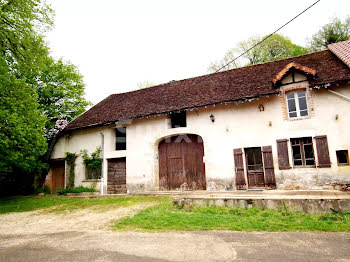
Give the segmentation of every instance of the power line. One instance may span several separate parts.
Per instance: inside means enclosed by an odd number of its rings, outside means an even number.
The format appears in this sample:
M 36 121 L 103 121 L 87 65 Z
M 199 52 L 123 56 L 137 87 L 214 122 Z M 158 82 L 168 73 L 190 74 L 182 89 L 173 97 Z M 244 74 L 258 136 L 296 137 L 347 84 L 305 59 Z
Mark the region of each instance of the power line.
M 221 70 L 238 59 L 257 46 L 269 38 L 294 20 L 307 11 L 319 2 L 322 0 L 318 0 L 305 9 L 297 15 L 281 26 L 276 30 L 267 36 L 244 52 L 235 58 L 218 69 L 213 73 L 215 73 L 219 72 Z

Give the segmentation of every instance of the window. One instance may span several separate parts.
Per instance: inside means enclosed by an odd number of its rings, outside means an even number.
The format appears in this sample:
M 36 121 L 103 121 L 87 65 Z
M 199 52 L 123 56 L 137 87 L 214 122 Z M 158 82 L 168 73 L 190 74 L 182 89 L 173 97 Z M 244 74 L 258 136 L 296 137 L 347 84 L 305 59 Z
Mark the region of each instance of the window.
M 292 148 L 293 158 L 293 163 L 295 167 L 310 167 L 315 166 L 314 152 L 313 149 L 312 137 L 306 137 L 302 138 L 294 138 L 290 139 Z
M 308 109 L 307 104 L 306 91 L 304 90 L 305 91 L 291 92 L 286 94 L 287 104 L 288 114 L 289 118 L 305 117 L 308 116 Z
M 86 178 L 87 180 L 94 179 L 100 179 L 101 177 L 101 168 L 95 169 L 88 167 L 86 167 L 86 172 L 85 170 Z
M 261 148 L 259 147 L 255 147 L 253 148 L 246 148 L 244 149 L 246 154 L 247 163 L 248 171 L 262 171 L 263 167 L 262 160 Z
M 117 128 L 116 129 L 116 150 L 126 150 L 126 127 L 119 127 Z
M 181 127 L 185 127 L 187 126 L 186 119 L 186 111 L 183 111 L 179 112 L 175 112 L 171 114 L 170 113 L 171 123 L 171 127 L 174 128 Z
M 348 150 L 339 150 L 337 151 L 336 152 L 338 165 L 349 165 Z

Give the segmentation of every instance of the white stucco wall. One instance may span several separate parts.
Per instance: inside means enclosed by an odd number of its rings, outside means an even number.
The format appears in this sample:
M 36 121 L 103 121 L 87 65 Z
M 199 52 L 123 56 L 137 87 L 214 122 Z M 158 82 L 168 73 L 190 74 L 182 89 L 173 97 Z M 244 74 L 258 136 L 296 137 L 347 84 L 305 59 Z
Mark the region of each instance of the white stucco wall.
M 204 159 L 206 172 L 207 188 L 220 190 L 224 189 L 229 190 L 234 189 L 235 176 L 234 172 L 233 149 L 260 146 L 272 146 L 277 187 L 281 189 L 304 188 L 331 188 L 330 184 L 339 182 L 344 183 L 350 183 L 350 166 L 338 167 L 335 151 L 346 149 L 350 151 L 350 138 L 349 134 L 350 122 L 350 101 L 337 96 L 323 88 L 319 90 L 310 90 L 311 100 L 309 106 L 310 118 L 290 121 L 283 116 L 283 105 L 279 96 L 258 99 L 240 104 L 231 103 L 224 105 L 211 106 L 187 112 L 187 128 L 170 128 L 169 118 L 165 115 L 141 119 L 133 119 L 127 127 L 127 151 L 115 151 L 115 125 L 76 131 L 59 139 L 51 156 L 52 159 L 63 158 L 66 152 L 78 152 L 82 149 L 87 149 L 91 154 L 101 143 L 101 132 L 105 134 L 104 155 L 104 178 L 107 174 L 107 158 L 126 157 L 127 188 L 129 192 L 144 190 L 157 190 L 159 185 L 158 176 L 158 143 L 165 137 L 178 134 L 198 134 L 204 139 Z M 327 135 L 332 168 L 294 168 L 287 170 L 279 170 L 277 154 L 276 139 L 292 138 L 319 135 Z M 76 171 L 75 184 L 87 186 L 91 183 L 85 180 L 85 170 L 80 156 L 76 163 Z M 350 86 L 333 88 L 335 91 L 350 97 Z M 215 123 L 210 122 L 210 114 L 215 115 Z M 257 107 L 262 104 L 265 109 L 262 113 Z M 289 148 L 290 163 L 292 164 L 291 148 Z

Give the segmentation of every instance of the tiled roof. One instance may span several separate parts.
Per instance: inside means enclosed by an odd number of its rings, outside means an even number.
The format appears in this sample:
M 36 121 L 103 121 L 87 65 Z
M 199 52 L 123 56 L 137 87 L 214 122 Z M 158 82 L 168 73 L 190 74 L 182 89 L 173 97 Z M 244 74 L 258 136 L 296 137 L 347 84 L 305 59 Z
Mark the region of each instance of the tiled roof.
M 345 41 L 328 45 L 328 48 L 340 59 L 349 67 L 350 67 L 350 40 Z
M 262 96 L 275 95 L 279 94 L 279 89 L 272 88 L 272 79 L 291 62 L 317 71 L 317 78 L 310 80 L 310 86 L 318 86 L 339 81 L 350 80 L 350 69 L 343 63 L 329 50 L 325 50 L 319 52 L 267 63 L 244 67 L 226 71 L 168 83 L 136 91 L 111 95 L 68 124 L 65 130 L 72 130 L 108 124 L 120 120 L 144 117 L 180 110 L 183 110 L 228 102 L 237 102 Z

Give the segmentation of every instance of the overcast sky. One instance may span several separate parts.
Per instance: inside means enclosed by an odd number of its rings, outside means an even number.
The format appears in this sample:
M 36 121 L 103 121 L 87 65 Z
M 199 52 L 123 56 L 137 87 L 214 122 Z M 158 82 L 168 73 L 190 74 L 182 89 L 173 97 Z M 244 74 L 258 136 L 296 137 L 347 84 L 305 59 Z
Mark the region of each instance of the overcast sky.
M 47 36 L 53 56 L 57 58 L 62 57 L 78 66 L 86 84 L 86 98 L 95 104 L 110 94 L 125 92 L 137 89 L 137 83 L 147 80 L 159 84 L 205 74 L 210 63 L 223 57 L 226 51 L 235 46 L 237 42 L 244 40 L 253 35 L 265 35 L 273 31 L 317 0 L 296 0 L 292 1 L 282 0 L 246 0 L 242 1 L 226 0 L 127 0 L 47 0 L 56 12 L 55 27 Z M 316 32 L 333 17 L 344 18 L 350 14 L 350 0 L 321 0 L 318 4 L 283 29 L 279 33 L 290 38 L 295 44 L 306 45 L 306 38 Z

